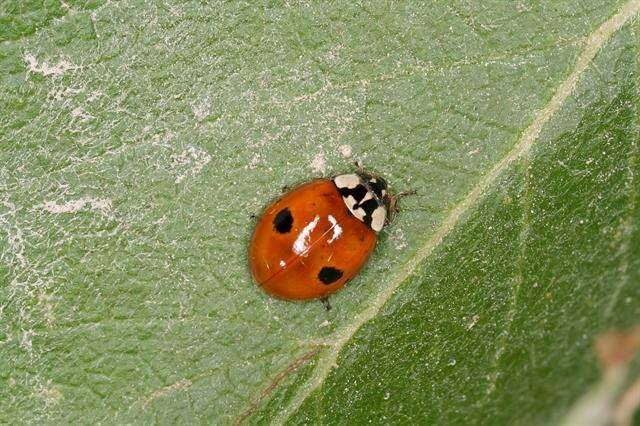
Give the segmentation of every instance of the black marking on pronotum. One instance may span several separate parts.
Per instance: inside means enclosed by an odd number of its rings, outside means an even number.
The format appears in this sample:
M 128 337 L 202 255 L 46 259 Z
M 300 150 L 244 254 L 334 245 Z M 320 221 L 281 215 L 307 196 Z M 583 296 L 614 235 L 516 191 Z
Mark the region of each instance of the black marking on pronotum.
M 355 200 L 358 204 L 366 195 L 368 191 L 366 187 L 360 184 L 353 188 L 345 188 L 347 187 L 338 188 L 339 192 L 342 197 L 346 198 L 351 195 Z
M 371 179 L 368 183 L 371 188 L 374 192 L 377 197 L 381 199 L 384 197 L 382 191 L 387 189 L 387 185 L 383 178 L 377 177 L 376 176 L 375 181 Z
M 371 226 L 373 212 L 377 209 L 379 205 L 378 201 L 372 198 L 358 205 L 358 207 L 363 209 L 365 213 L 363 221 L 366 225 Z
M 323 267 L 318 274 L 318 278 L 323 284 L 327 285 L 331 284 L 340 279 L 343 275 L 342 271 L 333 267 Z
M 285 207 L 285 208 L 279 211 L 276 215 L 273 221 L 274 227 L 277 232 L 282 233 L 287 233 L 291 230 L 293 222 L 293 218 L 289 209 Z

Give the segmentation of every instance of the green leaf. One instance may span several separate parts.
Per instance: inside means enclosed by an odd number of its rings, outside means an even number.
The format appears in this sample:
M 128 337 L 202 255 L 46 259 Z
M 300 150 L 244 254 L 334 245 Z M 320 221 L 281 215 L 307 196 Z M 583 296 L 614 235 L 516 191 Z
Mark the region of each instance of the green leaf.
M 640 248 L 638 194 L 638 13 L 640 1 L 477 2 L 300 4 L 293 2 L 225 3 L 132 1 L 5 2 L 0 8 L 0 321 L 0 422 L 211 423 L 541 423 L 561 420 L 599 374 L 591 348 L 593 338 L 604 330 L 635 324 L 640 314 Z M 287 185 L 351 169 L 354 158 L 385 176 L 396 190 L 415 188 L 419 195 L 404 200 L 398 221 L 382 233 L 372 260 L 360 276 L 332 298 L 334 309 L 327 313 L 319 302 L 293 303 L 270 299 L 252 283 L 245 258 L 254 215 Z

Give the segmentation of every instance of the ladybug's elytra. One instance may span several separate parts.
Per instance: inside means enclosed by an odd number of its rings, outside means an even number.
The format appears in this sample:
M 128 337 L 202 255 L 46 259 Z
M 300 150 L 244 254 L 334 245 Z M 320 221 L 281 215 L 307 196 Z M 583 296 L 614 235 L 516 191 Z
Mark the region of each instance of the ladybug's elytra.
M 249 262 L 253 277 L 263 290 L 276 297 L 291 300 L 323 299 L 340 288 L 357 274 L 367 261 L 376 245 L 377 234 L 386 225 L 389 212 L 394 212 L 397 198 L 405 193 L 394 196 L 389 195 L 385 180 L 360 168 L 357 173 L 338 175 L 330 179 L 316 179 L 290 190 L 279 199 L 266 208 L 256 225 L 249 248 Z

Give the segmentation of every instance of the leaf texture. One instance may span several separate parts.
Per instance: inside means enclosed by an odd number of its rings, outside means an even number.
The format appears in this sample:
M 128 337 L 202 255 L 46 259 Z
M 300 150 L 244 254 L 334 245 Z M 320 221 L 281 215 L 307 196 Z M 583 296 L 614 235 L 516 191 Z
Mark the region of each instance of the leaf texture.
M 291 424 L 538 423 L 559 420 L 598 374 L 590 343 L 602 330 L 632 324 L 640 313 L 638 209 L 638 1 L 365 3 L 231 2 L 132 1 L 8 2 L 0 7 L 0 354 L 0 421 L 136 423 L 287 423 Z M 405 200 L 398 220 L 384 232 L 368 268 L 332 299 L 333 310 L 327 313 L 319 303 L 289 303 L 268 298 L 251 281 L 245 259 L 252 219 L 284 187 L 313 177 L 351 170 L 354 158 L 386 177 L 396 191 L 413 187 L 419 194 Z

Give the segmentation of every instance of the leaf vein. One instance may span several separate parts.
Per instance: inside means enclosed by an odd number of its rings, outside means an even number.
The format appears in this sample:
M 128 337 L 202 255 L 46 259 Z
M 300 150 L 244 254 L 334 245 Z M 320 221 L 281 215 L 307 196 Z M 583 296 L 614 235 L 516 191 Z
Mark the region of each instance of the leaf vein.
M 390 284 L 379 293 L 367 308 L 357 315 L 351 323 L 336 333 L 335 344 L 326 352 L 326 356 L 319 357 L 315 372 L 274 421 L 275 424 L 282 424 L 298 409 L 311 393 L 319 387 L 328 376 L 335 364 L 341 350 L 364 324 L 374 319 L 398 288 L 413 272 L 419 264 L 441 245 L 445 238 L 463 218 L 465 214 L 478 204 L 490 187 L 507 168 L 521 157 L 529 152 L 544 126 L 555 114 L 574 91 L 581 76 L 587 69 L 597 54 L 604 45 L 624 24 L 637 15 L 640 8 L 640 0 L 633 0 L 628 2 L 615 14 L 596 29 L 588 38 L 571 72 L 559 86 L 555 93 L 546 105 L 535 113 L 533 121 L 523 133 L 515 145 L 471 190 L 450 212 L 433 234 L 390 280 Z

